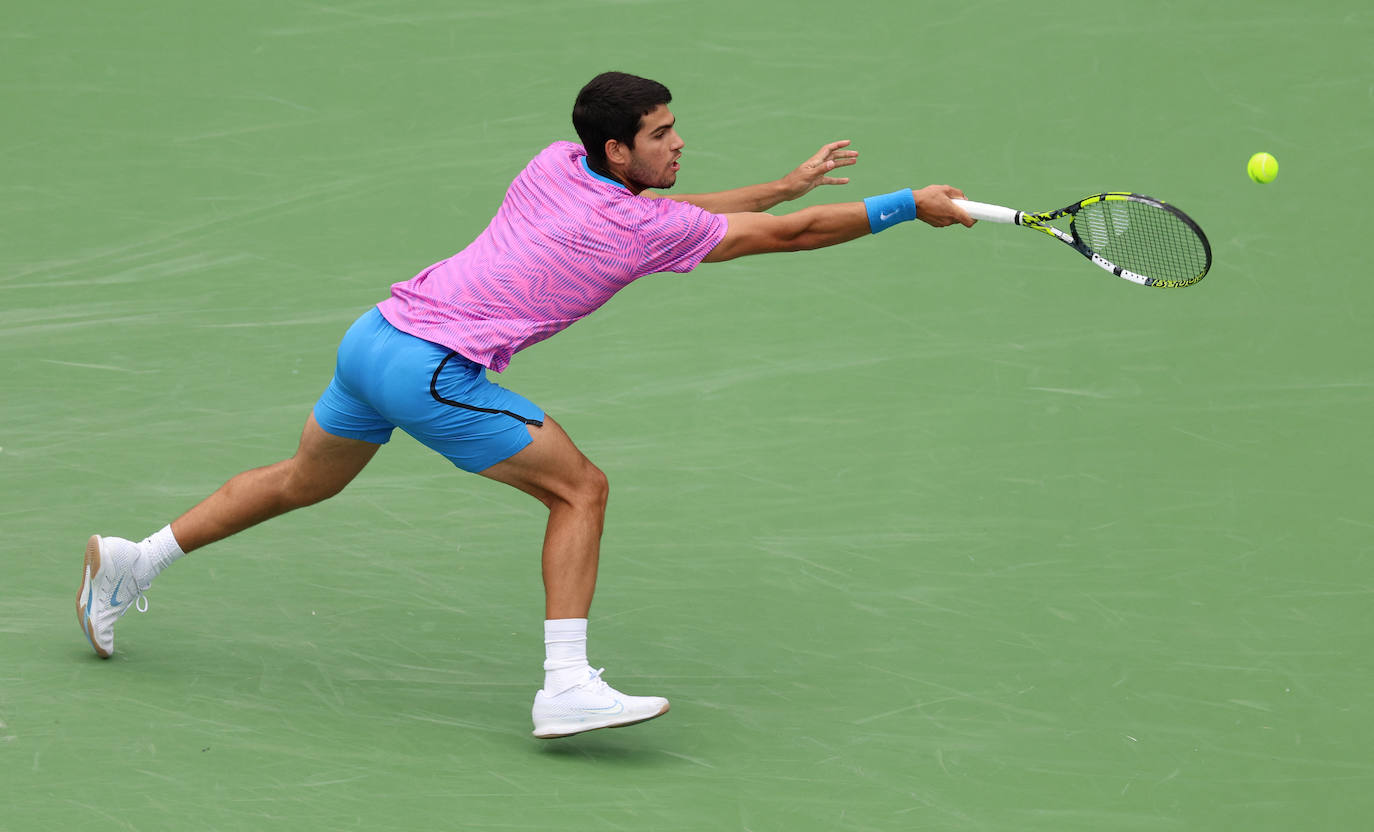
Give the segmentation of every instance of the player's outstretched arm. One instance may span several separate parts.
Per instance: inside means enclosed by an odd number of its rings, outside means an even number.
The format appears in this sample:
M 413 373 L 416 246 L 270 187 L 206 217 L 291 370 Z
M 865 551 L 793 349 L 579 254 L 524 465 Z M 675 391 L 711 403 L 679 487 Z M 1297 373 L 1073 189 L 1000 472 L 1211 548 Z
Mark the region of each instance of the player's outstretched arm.
M 880 230 L 902 220 L 919 219 L 934 227 L 943 227 L 958 223 L 971 228 L 974 222 L 965 211 L 951 202 L 951 198 L 965 198 L 960 189 L 945 185 L 931 185 L 916 191 L 903 191 L 859 202 L 812 206 L 792 213 L 776 216 L 764 213 L 746 212 L 727 214 L 728 228 L 726 235 L 706 257 L 704 262 L 721 262 L 752 254 L 816 249 L 847 242 Z
M 850 144 L 849 139 L 824 144 L 818 151 L 781 179 L 766 183 L 713 193 L 669 195 L 644 192 L 645 196 L 671 199 L 692 204 L 711 212 L 721 214 L 765 211 L 783 202 L 798 199 L 820 185 L 843 185 L 850 181 L 848 177 L 834 177 L 829 174 L 836 169 L 857 164 L 858 152 L 846 149 Z

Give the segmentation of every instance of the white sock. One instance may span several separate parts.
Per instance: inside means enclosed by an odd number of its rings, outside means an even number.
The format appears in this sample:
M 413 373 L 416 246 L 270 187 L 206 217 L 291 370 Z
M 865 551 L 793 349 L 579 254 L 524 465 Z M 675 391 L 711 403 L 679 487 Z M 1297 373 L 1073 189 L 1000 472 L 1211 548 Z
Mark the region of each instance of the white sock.
M 556 695 L 586 680 L 590 669 L 586 658 L 587 630 L 587 618 L 572 619 L 553 619 L 544 621 L 546 656 L 544 666 L 545 674 L 544 691 L 550 695 Z
M 156 576 L 174 561 L 185 555 L 176 540 L 169 524 L 138 544 L 142 556 L 135 567 L 135 578 L 140 588 L 146 590 Z

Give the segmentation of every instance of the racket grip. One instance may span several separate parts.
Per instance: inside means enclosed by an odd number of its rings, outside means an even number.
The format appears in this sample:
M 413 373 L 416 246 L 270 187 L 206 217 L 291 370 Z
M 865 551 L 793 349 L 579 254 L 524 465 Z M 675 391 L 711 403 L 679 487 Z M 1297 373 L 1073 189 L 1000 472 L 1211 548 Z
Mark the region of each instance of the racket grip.
M 955 198 L 950 200 L 956 205 L 963 209 L 975 220 L 985 221 L 1008 224 L 1017 224 L 1021 211 L 1001 206 Z

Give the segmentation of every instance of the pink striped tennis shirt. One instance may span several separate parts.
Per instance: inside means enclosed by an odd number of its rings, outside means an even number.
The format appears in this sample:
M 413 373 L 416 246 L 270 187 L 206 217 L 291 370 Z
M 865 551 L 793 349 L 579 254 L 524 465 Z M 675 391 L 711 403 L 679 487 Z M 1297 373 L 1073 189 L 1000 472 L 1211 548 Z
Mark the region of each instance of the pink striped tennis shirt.
M 535 157 L 513 181 L 498 212 L 484 232 L 460 252 L 391 287 L 391 297 L 377 305 L 386 319 L 400 330 L 448 348 L 497 372 L 506 368 L 515 353 L 562 330 L 599 308 L 621 289 L 641 276 L 663 271 L 688 272 L 696 266 L 726 234 L 728 220 L 687 203 L 632 195 L 623 185 L 589 170 L 584 149 L 573 142 L 555 142 Z

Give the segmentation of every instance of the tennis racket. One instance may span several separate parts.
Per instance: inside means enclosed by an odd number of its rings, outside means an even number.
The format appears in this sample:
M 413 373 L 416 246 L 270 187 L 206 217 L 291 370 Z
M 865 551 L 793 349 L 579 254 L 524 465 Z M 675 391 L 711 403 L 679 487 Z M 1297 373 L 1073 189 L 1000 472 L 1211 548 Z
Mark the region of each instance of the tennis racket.
M 1212 261 L 1210 245 L 1200 226 L 1182 211 L 1168 203 L 1135 193 L 1111 192 L 1091 196 L 1058 210 L 1044 213 L 1029 213 L 1001 206 L 959 199 L 952 200 L 976 220 L 1019 225 L 1041 231 L 1065 243 L 1099 266 L 1115 275 L 1140 285 L 1170 288 L 1191 286 L 1206 276 Z M 1067 232 L 1050 224 L 1066 217 L 1070 220 Z

